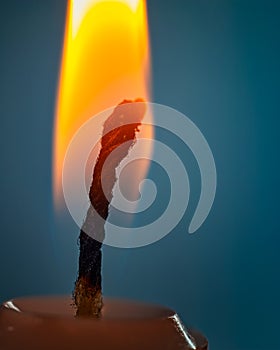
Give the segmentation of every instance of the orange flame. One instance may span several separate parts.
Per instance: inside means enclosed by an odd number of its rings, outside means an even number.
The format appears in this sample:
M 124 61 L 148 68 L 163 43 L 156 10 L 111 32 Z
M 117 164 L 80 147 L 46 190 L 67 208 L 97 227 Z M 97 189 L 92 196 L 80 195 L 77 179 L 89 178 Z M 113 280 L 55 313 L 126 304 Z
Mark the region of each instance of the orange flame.
M 59 204 L 62 192 L 61 187 L 62 169 L 64 157 L 69 143 L 74 134 L 82 124 L 94 115 L 108 108 L 116 105 L 124 99 L 133 99 L 140 97 L 149 100 L 148 76 L 149 70 L 149 47 L 146 8 L 145 0 L 69 0 L 68 6 L 60 80 L 57 99 L 54 141 L 54 163 L 53 167 L 54 191 L 55 204 Z

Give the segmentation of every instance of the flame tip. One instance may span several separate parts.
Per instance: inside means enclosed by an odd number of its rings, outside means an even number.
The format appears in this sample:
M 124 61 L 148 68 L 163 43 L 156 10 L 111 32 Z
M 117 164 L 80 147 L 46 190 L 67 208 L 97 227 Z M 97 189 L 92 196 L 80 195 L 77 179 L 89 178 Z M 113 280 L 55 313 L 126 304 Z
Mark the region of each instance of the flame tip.
M 67 148 L 72 138 L 81 125 L 94 115 L 113 106 L 117 106 L 120 101 L 128 101 L 123 97 L 130 96 L 141 96 L 129 102 L 144 102 L 149 99 L 149 80 L 147 74 L 149 70 L 149 50 L 148 25 L 145 0 L 70 0 L 68 4 L 59 87 L 57 95 L 54 143 L 54 151 L 53 172 L 54 184 L 53 188 L 55 203 L 62 195 L 62 168 Z

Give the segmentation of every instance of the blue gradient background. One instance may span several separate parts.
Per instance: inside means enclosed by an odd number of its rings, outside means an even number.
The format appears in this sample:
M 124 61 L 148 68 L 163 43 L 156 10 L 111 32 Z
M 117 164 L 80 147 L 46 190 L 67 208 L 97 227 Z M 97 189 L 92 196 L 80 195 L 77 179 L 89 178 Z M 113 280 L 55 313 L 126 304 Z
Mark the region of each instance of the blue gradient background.
M 154 101 L 171 106 L 188 115 L 204 133 L 214 153 L 218 174 L 217 196 L 211 214 L 201 229 L 193 236 L 185 234 L 185 227 L 190 221 L 192 210 L 188 211 L 176 230 L 158 243 L 141 249 L 126 250 L 104 247 L 104 288 L 107 295 L 122 296 L 166 304 L 176 309 L 184 321 L 202 330 L 208 336 L 212 350 L 254 350 L 279 349 L 279 296 L 280 292 L 279 269 L 279 144 L 279 16 L 280 6 L 278 1 L 220 0 L 148 0 L 148 4 L 153 60 L 153 83 Z M 9 0 L 1 2 L 0 21 L 0 40 L 1 182 L 0 301 L 20 295 L 70 293 L 75 279 L 77 254 L 77 229 L 69 217 L 55 227 L 52 212 L 51 177 L 51 155 L 53 114 L 62 43 L 66 1 Z M 197 188 L 197 173 L 193 170 L 194 184 Z

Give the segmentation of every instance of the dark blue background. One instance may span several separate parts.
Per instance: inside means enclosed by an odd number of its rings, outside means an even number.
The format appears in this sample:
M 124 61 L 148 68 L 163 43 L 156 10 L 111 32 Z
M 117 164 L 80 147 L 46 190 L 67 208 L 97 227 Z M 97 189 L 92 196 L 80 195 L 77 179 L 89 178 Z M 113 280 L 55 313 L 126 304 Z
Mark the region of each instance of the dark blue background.
M 191 118 L 205 135 L 214 153 L 218 174 L 218 184 L 216 200 L 208 219 L 193 237 L 184 233 L 192 213 L 187 214 L 176 230 L 156 244 L 141 249 L 125 250 L 105 247 L 104 252 L 104 288 L 106 294 L 141 299 L 168 305 L 176 309 L 184 321 L 200 329 L 209 337 L 211 349 L 242 350 L 280 349 L 279 330 L 279 215 L 279 158 L 278 154 L 279 120 L 279 16 L 280 6 L 278 1 L 242 0 L 148 0 L 148 4 L 153 61 L 153 87 L 154 101 L 174 107 Z M 52 123 L 62 44 L 66 1 L 9 0 L 1 3 L 0 22 L 0 39 L 1 181 L 0 301 L 14 296 L 71 292 L 76 272 L 77 246 L 77 229 L 70 218 L 66 219 L 69 236 L 61 234 L 61 228 L 55 227 L 52 213 L 51 170 Z

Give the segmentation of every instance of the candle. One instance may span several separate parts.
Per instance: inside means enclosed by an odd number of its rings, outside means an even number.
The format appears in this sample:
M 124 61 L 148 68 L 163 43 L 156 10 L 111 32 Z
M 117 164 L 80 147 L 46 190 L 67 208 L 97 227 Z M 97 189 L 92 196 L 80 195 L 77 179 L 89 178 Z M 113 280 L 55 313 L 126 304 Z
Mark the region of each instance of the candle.
M 95 114 L 109 107 L 118 105 L 122 100 L 128 98 L 134 100 L 139 97 L 149 101 L 149 89 L 147 76 L 149 65 L 149 44 L 147 32 L 146 6 L 144 0 L 118 0 L 112 1 L 90 0 L 69 0 L 67 16 L 64 47 L 56 113 L 54 160 L 54 191 L 56 204 L 61 206 L 61 193 L 62 166 L 66 151 L 72 137 L 82 124 Z M 207 350 L 207 340 L 199 333 L 187 330 L 175 312 L 165 307 L 109 299 L 105 298 L 103 307 L 98 310 L 98 319 L 75 317 L 76 310 L 70 297 L 46 297 L 40 298 L 21 298 L 5 302 L 0 308 L 0 347 L 6 350 L 17 350 L 21 348 L 36 349 L 96 349 L 100 350 L 107 349 L 137 350 L 148 349 L 164 349 Z M 148 168 L 137 169 L 143 176 Z M 145 134 L 151 136 L 151 129 L 147 128 Z M 109 172 L 108 177 L 114 176 Z M 129 180 L 133 183 L 133 177 Z M 83 170 L 78 168 L 78 172 Z
M 110 349 L 119 350 L 141 350 L 145 349 L 158 350 L 207 350 L 207 340 L 197 332 L 188 330 L 184 327 L 177 314 L 170 309 L 159 306 L 105 298 L 102 318 L 98 320 L 74 318 L 75 309 L 71 305 L 72 301 L 71 297 L 37 297 L 35 298 L 21 298 L 9 301 L 3 304 L 0 309 L 0 348 L 4 350 L 16 350 L 20 349 L 37 350 L 60 350 L 64 349 L 71 350 L 106 350 Z

